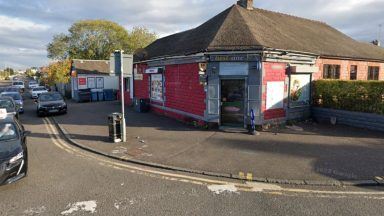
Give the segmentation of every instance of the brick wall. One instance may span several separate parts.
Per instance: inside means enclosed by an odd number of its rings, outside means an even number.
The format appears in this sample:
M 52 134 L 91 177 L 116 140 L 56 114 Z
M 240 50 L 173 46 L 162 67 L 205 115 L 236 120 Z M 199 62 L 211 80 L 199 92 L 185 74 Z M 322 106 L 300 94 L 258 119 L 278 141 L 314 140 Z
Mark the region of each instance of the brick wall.
M 130 96 L 130 89 L 129 89 L 125 91 L 124 94 L 124 103 L 127 105 L 131 105 L 133 101 L 131 97 Z M 117 92 L 117 97 L 120 101 L 121 99 L 121 88 L 120 90 L 121 85 L 120 82 L 121 82 L 119 77 L 119 90 Z M 127 80 L 124 80 L 124 86 L 126 81 Z
M 164 94 L 165 98 L 164 105 L 165 107 L 203 117 L 206 107 L 205 102 L 206 96 L 203 85 L 200 85 L 198 72 L 199 70 L 197 62 L 192 64 L 174 65 L 168 65 L 165 67 L 164 78 L 165 81 L 164 86 Z M 137 74 L 143 74 L 143 80 L 134 80 L 135 97 L 140 98 L 149 98 L 149 74 L 145 74 L 144 72 L 147 66 L 143 64 L 137 66 Z M 182 121 L 191 121 L 195 120 L 189 117 L 152 106 L 151 110 L 159 114 L 165 115 Z M 152 101 L 152 103 L 161 107 L 164 103 Z
M 280 109 L 278 109 L 266 110 L 267 88 L 267 84 L 268 82 L 277 81 L 282 81 L 285 83 L 286 77 L 287 77 L 286 72 L 286 64 L 284 63 L 276 63 L 264 62 L 263 65 L 263 89 L 265 89 L 265 91 L 263 91 L 262 98 L 262 112 L 264 116 L 264 120 L 269 120 L 274 119 L 283 118 L 286 116 L 286 112 L 284 108 Z M 286 95 L 288 91 L 288 86 L 285 84 L 285 91 L 284 95 Z M 285 98 L 284 103 L 285 105 L 287 102 Z
M 343 80 L 349 80 L 350 78 L 350 71 L 351 65 L 357 65 L 357 80 L 367 80 L 368 74 L 368 66 L 376 66 L 380 67 L 379 78 L 380 80 L 384 80 L 384 63 L 360 61 L 342 60 L 332 59 L 318 59 L 316 62 L 316 66 L 320 68 L 318 72 L 313 74 L 313 79 L 315 80 L 324 78 L 323 77 L 323 65 L 328 64 L 333 64 L 340 65 L 340 79 Z
M 137 66 L 136 64 L 137 70 L 137 74 L 141 74 L 143 75 L 143 79 L 141 80 L 134 80 L 134 97 L 139 98 L 149 98 L 149 75 L 147 74 L 145 74 L 145 70 L 147 67 L 147 65 L 145 64 L 138 64 Z
M 204 114 L 206 107 L 205 102 L 206 96 L 203 85 L 200 85 L 198 71 L 199 71 L 198 64 L 194 63 L 195 64 L 172 65 L 166 66 L 165 73 L 165 88 L 166 90 L 165 95 L 166 97 L 165 106 L 174 109 L 200 116 L 204 116 Z

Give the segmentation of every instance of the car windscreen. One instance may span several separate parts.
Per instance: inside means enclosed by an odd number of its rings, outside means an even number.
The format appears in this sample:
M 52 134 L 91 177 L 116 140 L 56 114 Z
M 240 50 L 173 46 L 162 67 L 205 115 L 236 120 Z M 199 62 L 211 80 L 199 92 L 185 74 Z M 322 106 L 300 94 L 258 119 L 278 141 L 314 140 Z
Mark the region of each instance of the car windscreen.
M 39 96 L 39 100 L 44 102 L 49 101 L 54 101 L 63 100 L 62 96 L 59 94 L 43 94 Z
M 43 91 L 47 89 L 44 88 L 35 88 L 31 91 Z
M 4 141 L 16 139 L 18 138 L 18 134 L 15 125 L 12 123 L 0 123 L 0 147 L 2 146 L 1 141 Z
M 4 92 L 19 92 L 19 89 L 15 88 L 7 88 L 7 90 L 6 88 Z
M 10 112 L 13 111 L 15 107 L 14 108 L 14 103 L 9 99 L 10 100 L 6 99 L 0 99 L 0 108 L 4 108 L 8 111 L 6 112 Z
M 11 97 L 15 100 L 22 100 L 22 98 L 20 94 L 8 93 L 2 93 L 1 96 L 10 97 Z

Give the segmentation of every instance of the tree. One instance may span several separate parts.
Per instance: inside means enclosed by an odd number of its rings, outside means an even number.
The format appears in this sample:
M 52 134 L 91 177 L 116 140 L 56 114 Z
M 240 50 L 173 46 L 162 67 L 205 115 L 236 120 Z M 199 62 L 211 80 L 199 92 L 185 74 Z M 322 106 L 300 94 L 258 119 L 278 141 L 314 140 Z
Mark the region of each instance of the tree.
M 48 54 L 48 58 L 50 58 L 56 60 L 62 60 L 67 59 L 69 55 L 68 51 L 68 47 L 69 37 L 64 34 L 58 34 L 53 37 L 53 41 L 52 42 L 48 44 L 47 48 Z
M 132 32 L 128 32 L 125 28 L 116 23 L 105 20 L 82 20 L 74 23 L 69 29 L 69 34 L 67 35 L 63 34 L 55 35 L 52 42 L 47 46 L 48 56 L 49 58 L 57 60 L 72 59 L 85 59 L 102 60 L 109 59 L 110 54 L 115 50 L 123 49 L 127 53 L 133 53 L 138 48 L 144 47 L 157 38 L 156 34 L 151 32 L 143 27 L 137 27 L 132 30 Z
M 25 73 L 27 77 L 31 78 L 35 75 L 34 74 L 31 68 L 28 68 Z
M 14 69 L 7 67 L 7 69 L 6 67 L 4 71 L 9 75 L 14 75 L 15 73 Z
M 143 27 L 134 27 L 129 33 L 129 41 L 128 39 L 129 49 L 127 50 L 129 53 L 133 53 L 137 50 L 144 48 L 148 45 L 154 41 L 158 38 L 157 34 L 154 32 L 150 32 L 147 28 Z
M 70 78 L 70 74 L 71 62 L 70 60 L 62 60 L 64 61 L 59 61 L 51 63 L 48 67 L 43 70 L 41 75 L 40 75 L 43 82 L 44 83 L 49 85 L 52 86 L 55 84 L 62 83 L 68 83 Z

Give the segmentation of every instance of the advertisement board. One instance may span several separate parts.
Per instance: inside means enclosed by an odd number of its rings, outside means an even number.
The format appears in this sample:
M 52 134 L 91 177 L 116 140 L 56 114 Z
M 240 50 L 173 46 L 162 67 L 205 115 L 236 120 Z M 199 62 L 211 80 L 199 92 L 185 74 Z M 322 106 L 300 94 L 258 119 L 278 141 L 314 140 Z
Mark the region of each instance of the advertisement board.
M 290 77 L 289 100 L 289 106 L 292 107 L 306 106 L 310 104 L 310 91 L 311 75 L 309 74 L 297 74 L 295 75 L 291 75 Z
M 87 83 L 87 81 L 85 77 L 79 77 L 78 79 L 78 83 L 80 86 L 88 84 Z
M 162 74 L 152 74 L 151 77 L 151 99 L 159 101 L 163 101 L 163 78 Z
M 96 88 L 96 84 L 95 77 L 88 77 L 87 80 L 88 83 L 87 86 L 89 89 L 93 89 Z

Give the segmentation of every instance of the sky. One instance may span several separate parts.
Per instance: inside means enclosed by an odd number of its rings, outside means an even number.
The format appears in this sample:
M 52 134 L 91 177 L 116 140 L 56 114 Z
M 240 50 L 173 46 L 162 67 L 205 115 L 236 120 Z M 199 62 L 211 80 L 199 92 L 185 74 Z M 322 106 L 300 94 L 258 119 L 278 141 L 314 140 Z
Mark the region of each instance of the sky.
M 46 47 L 54 35 L 60 33 L 66 33 L 73 22 L 83 19 L 107 19 L 118 23 L 129 30 L 135 26 L 143 26 L 155 32 L 162 37 L 174 33 L 196 27 L 237 2 L 234 0 L 0 0 L 0 68 L 11 67 L 18 69 L 23 69 L 35 66 L 42 66 L 47 64 L 51 61 L 47 58 Z M 254 0 L 254 6 L 260 8 L 284 13 L 325 22 L 342 32 L 357 40 L 369 42 L 377 38 L 379 34 L 379 25 L 383 23 L 382 36 L 384 40 L 384 0 L 262 0 Z

